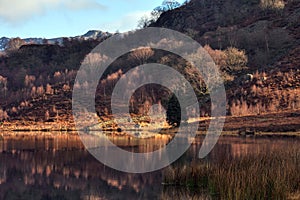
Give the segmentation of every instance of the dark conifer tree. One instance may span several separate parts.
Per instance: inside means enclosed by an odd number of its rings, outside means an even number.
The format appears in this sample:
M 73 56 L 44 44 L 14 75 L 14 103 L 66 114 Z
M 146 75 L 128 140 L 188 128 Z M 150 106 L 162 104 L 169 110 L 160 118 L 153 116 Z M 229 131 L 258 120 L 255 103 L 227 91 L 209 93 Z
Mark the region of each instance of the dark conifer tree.
M 166 119 L 170 126 L 178 127 L 179 126 L 181 122 L 186 121 L 187 117 L 187 113 L 184 111 L 185 112 L 181 113 L 181 107 L 179 102 L 176 96 L 173 94 L 170 99 L 168 103 L 168 105 L 166 115 L 167 119 Z

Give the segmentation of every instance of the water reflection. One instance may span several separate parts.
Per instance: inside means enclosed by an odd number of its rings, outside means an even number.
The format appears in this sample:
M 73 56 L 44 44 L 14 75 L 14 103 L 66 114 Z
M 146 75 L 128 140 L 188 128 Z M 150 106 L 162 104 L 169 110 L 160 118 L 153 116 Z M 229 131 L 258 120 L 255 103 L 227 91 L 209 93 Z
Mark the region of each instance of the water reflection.
M 91 156 L 85 149 L 78 136 L 74 135 L 60 134 L 37 134 L 30 137 L 20 134 L 13 136 L 3 136 L 0 142 L 0 199 L 185 199 L 207 199 L 206 195 L 199 192 L 181 190 L 171 187 L 167 188 L 161 185 L 162 179 L 162 171 L 144 174 L 131 174 L 119 172 L 110 168 L 106 167 Z M 284 149 L 287 145 L 294 144 L 300 144 L 299 139 L 286 139 L 288 138 L 266 139 L 221 137 L 218 143 L 206 159 L 213 160 L 221 160 L 227 157 L 237 157 L 249 154 L 254 154 L 263 151 L 268 152 L 279 148 Z M 149 138 L 144 141 L 132 140 L 121 136 L 110 138 L 115 143 L 125 148 L 128 147 L 136 152 L 141 152 L 153 150 L 161 147 L 167 143 L 168 139 L 164 140 Z M 198 137 L 187 153 L 177 162 L 184 162 L 188 164 L 197 158 L 199 149 L 204 137 Z
M 125 150 L 130 152 L 143 153 L 152 152 L 160 149 L 165 147 L 172 139 L 175 135 L 159 134 L 154 133 L 150 132 L 142 131 L 141 132 L 135 131 L 128 131 L 124 133 L 123 133 L 122 137 L 114 133 L 115 134 L 110 134 L 106 136 L 112 143 Z
M 50 136 L 49 135 L 29 137 L 22 136 L 4 137 L 0 144 L 0 199 L 124 199 L 125 194 L 126 198 L 135 199 L 155 199 L 160 193 L 161 174 L 157 172 L 143 175 L 122 173 L 106 167 L 93 158 L 84 148 L 78 136 L 66 135 L 60 135 Z

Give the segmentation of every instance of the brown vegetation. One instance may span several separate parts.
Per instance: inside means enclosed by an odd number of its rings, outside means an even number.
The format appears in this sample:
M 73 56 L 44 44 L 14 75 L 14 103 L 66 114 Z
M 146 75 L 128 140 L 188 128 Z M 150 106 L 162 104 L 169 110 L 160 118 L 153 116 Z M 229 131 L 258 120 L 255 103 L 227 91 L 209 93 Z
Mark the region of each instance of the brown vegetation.
M 165 169 L 163 183 L 166 185 L 171 185 L 192 188 L 197 191 L 202 191 L 207 197 L 219 199 L 283 199 L 292 198 L 294 194 L 299 193 L 300 187 L 299 183 L 300 175 L 296 172 L 300 170 L 299 159 L 299 150 L 297 145 L 292 145 L 283 150 L 278 149 L 271 152 L 262 152 L 257 155 L 246 155 L 239 157 L 231 158 L 227 156 L 217 161 L 213 161 L 209 162 L 204 160 L 195 162 L 188 166 L 186 165 L 171 166 Z
M 204 49 L 209 53 L 219 67 L 225 83 L 227 98 L 227 113 L 231 116 L 260 116 L 272 113 L 295 113 L 300 107 L 299 35 L 299 28 L 297 19 L 299 19 L 299 1 L 243 1 L 229 0 L 225 2 L 207 1 L 201 2 L 193 0 L 180 7 L 168 8 L 162 12 L 156 22 L 152 22 L 151 26 L 161 26 L 185 32 L 204 45 Z M 93 49 L 100 41 L 94 40 L 85 41 L 64 39 L 62 46 L 45 44 L 41 45 L 25 45 L 18 39 L 13 39 L 10 45 L 14 49 L 0 56 L 0 102 L 1 114 L 0 121 L 54 122 L 67 120 L 71 122 L 71 97 L 73 87 L 80 88 L 87 88 L 91 85 L 87 82 L 73 84 L 77 71 L 85 55 Z M 118 80 L 131 69 L 138 65 L 148 63 L 159 63 L 173 67 L 187 78 L 191 82 L 200 103 L 201 117 L 210 115 L 210 103 L 209 92 L 200 74 L 184 60 L 173 54 L 146 47 L 140 47 L 122 56 L 115 61 L 100 79 L 96 97 L 96 110 L 101 120 L 109 120 L 111 116 L 110 101 L 110 96 Z M 140 88 L 132 96 L 130 103 L 130 111 L 133 116 L 147 115 L 151 106 L 159 103 L 167 110 L 169 101 L 172 95 L 168 89 L 155 85 L 148 85 Z M 107 58 L 94 54 L 87 57 L 92 63 Z M 170 45 L 167 38 L 159 41 L 157 45 Z M 182 44 L 172 44 L 176 48 Z M 213 81 L 216 77 L 207 77 Z

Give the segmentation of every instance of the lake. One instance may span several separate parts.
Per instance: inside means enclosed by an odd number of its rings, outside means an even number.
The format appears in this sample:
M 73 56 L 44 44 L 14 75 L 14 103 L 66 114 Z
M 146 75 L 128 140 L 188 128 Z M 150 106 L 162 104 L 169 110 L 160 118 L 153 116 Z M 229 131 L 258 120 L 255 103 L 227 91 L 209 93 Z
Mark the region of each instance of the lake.
M 132 174 L 120 172 L 110 168 L 102 164 L 93 157 L 84 147 L 80 139 L 77 135 L 58 133 L 38 133 L 27 136 L 28 134 L 17 133 L 13 135 L 4 135 L 0 141 L 0 199 L 103 199 L 184 199 L 188 198 L 199 199 L 206 199 L 200 193 L 183 188 L 165 186 L 162 184 L 163 180 L 164 169 L 154 172 L 142 174 Z M 299 138 L 274 137 L 270 138 L 267 137 L 253 138 L 226 136 L 222 136 L 212 151 L 204 160 L 215 161 L 223 160 L 225 157 L 231 159 L 245 156 L 251 154 L 255 155 L 261 152 L 271 152 L 277 149 L 284 149 L 289 146 L 293 145 L 300 146 L 300 142 Z M 138 152 L 149 152 L 159 149 L 168 143 L 173 138 L 166 135 L 141 139 L 128 136 L 114 136 L 110 135 L 110 140 L 119 146 L 129 151 Z M 198 135 L 196 139 L 184 156 L 177 161 L 188 165 L 198 159 L 197 156 L 203 137 Z

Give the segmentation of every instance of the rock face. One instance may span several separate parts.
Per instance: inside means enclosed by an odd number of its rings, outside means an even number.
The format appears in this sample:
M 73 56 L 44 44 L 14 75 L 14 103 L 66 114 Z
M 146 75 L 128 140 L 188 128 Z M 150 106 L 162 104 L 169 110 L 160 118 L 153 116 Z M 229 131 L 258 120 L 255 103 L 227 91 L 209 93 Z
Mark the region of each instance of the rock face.
M 259 0 L 246 1 L 232 0 L 200 0 L 192 0 L 188 3 L 180 8 L 163 13 L 159 19 L 149 26 L 164 27 L 183 32 L 192 37 L 203 45 L 208 44 L 214 49 L 225 49 L 231 45 L 240 49 L 245 49 L 249 59 L 249 65 L 254 70 L 265 68 L 277 62 L 300 44 L 300 28 L 299 24 L 300 16 L 300 1 L 284 1 L 284 8 L 264 8 Z
M 223 27 L 227 27 L 242 23 L 246 20 L 250 20 L 249 17 L 250 14 L 255 15 L 259 14 L 258 3 L 249 1 L 225 0 L 211 0 L 213 1 L 205 0 L 201 1 L 197 0 L 192 0 L 186 5 L 174 10 L 164 13 L 154 25 L 155 26 L 160 26 L 172 28 L 181 31 L 185 32 L 189 29 L 199 31 L 200 36 L 206 32 L 216 30 L 218 26 Z

